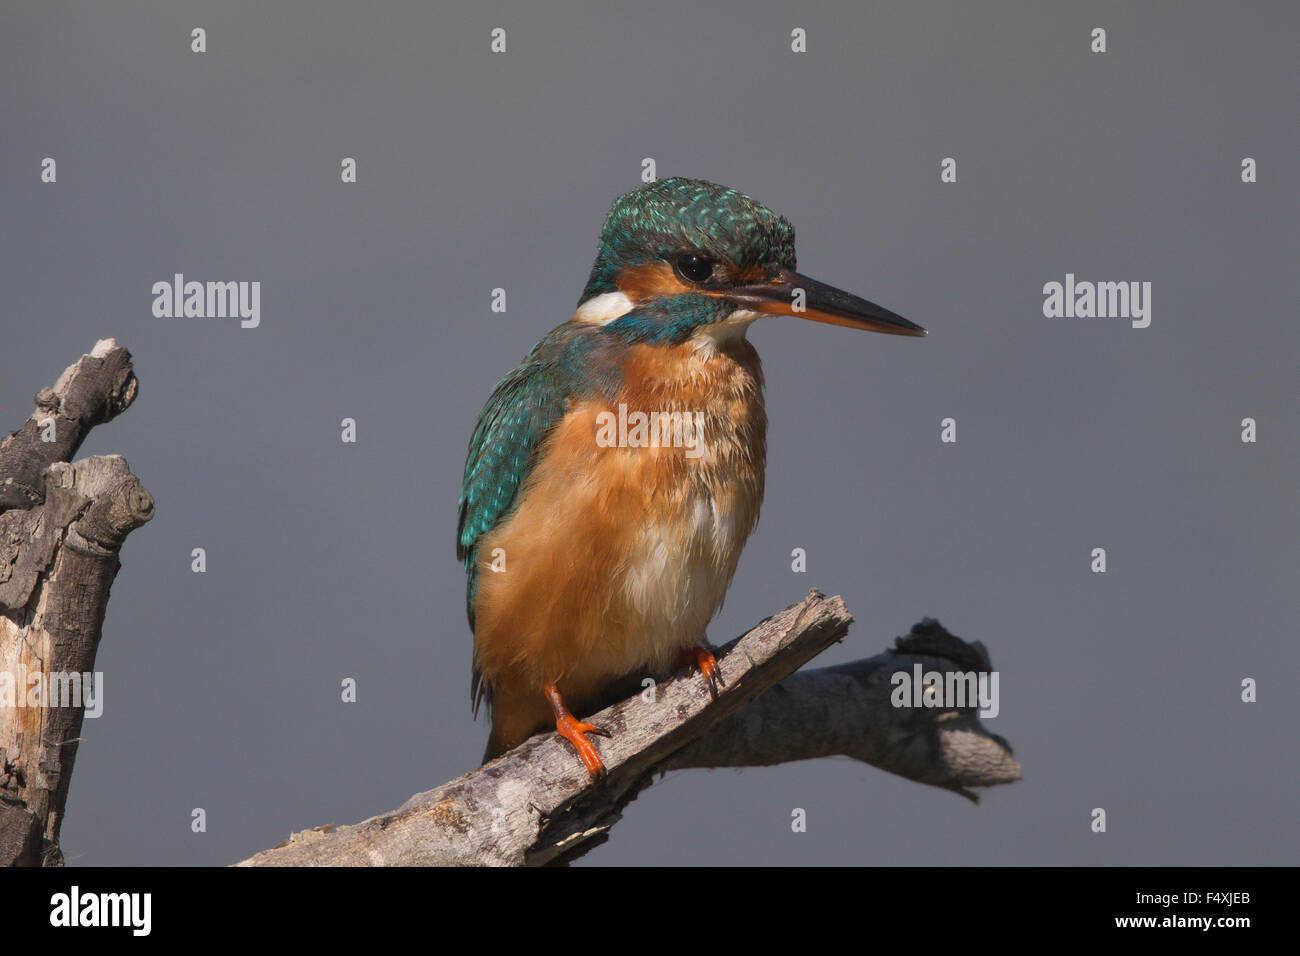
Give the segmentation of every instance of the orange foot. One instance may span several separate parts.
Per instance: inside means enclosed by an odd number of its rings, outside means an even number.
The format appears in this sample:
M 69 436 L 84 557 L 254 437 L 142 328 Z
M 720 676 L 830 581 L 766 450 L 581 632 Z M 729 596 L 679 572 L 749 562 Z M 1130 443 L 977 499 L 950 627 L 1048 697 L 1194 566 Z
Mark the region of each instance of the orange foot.
M 606 769 L 593 744 L 585 737 L 586 733 L 610 738 L 608 732 L 594 725 L 577 720 L 564 706 L 557 684 L 544 684 L 542 690 L 550 703 L 555 716 L 557 732 L 567 739 L 574 747 L 592 779 L 600 780 L 605 777 Z
M 714 700 L 718 699 L 721 687 L 725 686 L 720 668 L 714 655 L 706 648 L 701 645 L 683 650 L 682 657 L 683 666 L 692 666 L 697 667 L 705 679 L 711 696 Z

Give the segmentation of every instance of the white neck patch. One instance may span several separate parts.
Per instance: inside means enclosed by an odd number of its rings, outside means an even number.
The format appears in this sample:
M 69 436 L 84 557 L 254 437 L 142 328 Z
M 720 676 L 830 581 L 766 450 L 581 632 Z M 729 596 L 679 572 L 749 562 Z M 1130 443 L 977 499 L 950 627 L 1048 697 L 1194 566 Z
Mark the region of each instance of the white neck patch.
M 605 325 L 630 312 L 634 307 L 632 302 L 621 290 L 595 296 L 580 305 L 573 316 L 573 320 L 584 324 Z

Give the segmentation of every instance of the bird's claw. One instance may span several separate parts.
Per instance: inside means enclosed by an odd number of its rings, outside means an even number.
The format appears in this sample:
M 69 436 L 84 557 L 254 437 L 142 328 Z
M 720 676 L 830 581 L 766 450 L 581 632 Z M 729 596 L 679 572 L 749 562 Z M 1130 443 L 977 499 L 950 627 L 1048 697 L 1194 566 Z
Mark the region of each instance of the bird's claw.
M 606 775 L 606 769 L 594 746 L 585 735 L 591 734 L 607 738 L 611 736 L 609 732 L 595 725 L 579 721 L 570 714 L 557 718 L 557 731 L 572 744 L 592 779 L 598 781 L 603 781 Z
M 687 665 L 697 667 L 705 680 L 712 699 L 717 700 L 725 684 L 720 667 L 714 655 L 706 647 L 698 646 L 685 650 L 684 655 Z

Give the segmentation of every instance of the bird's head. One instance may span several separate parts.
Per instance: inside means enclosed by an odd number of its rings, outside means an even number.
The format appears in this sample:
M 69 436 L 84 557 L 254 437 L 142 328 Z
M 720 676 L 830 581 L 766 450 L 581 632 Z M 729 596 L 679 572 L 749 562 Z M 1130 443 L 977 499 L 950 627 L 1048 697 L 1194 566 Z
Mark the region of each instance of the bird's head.
M 700 180 L 674 178 L 659 180 L 617 198 L 604 223 L 598 253 L 574 320 L 607 326 L 637 341 L 683 341 L 707 326 L 742 329 L 762 314 L 790 315 L 843 326 L 900 335 L 925 336 L 925 330 L 889 310 L 796 272 L 794 229 L 788 221 L 740 192 Z

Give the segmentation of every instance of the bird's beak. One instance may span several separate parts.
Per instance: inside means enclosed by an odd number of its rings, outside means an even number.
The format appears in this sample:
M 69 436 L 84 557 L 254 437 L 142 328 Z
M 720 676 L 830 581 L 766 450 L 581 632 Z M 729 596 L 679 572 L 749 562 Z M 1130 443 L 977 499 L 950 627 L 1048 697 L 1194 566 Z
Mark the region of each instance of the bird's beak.
M 927 330 L 878 305 L 788 269 L 782 269 L 777 275 L 759 284 L 741 286 L 728 290 L 724 295 L 748 308 L 770 314 L 791 315 L 835 325 L 898 335 L 926 336 Z

